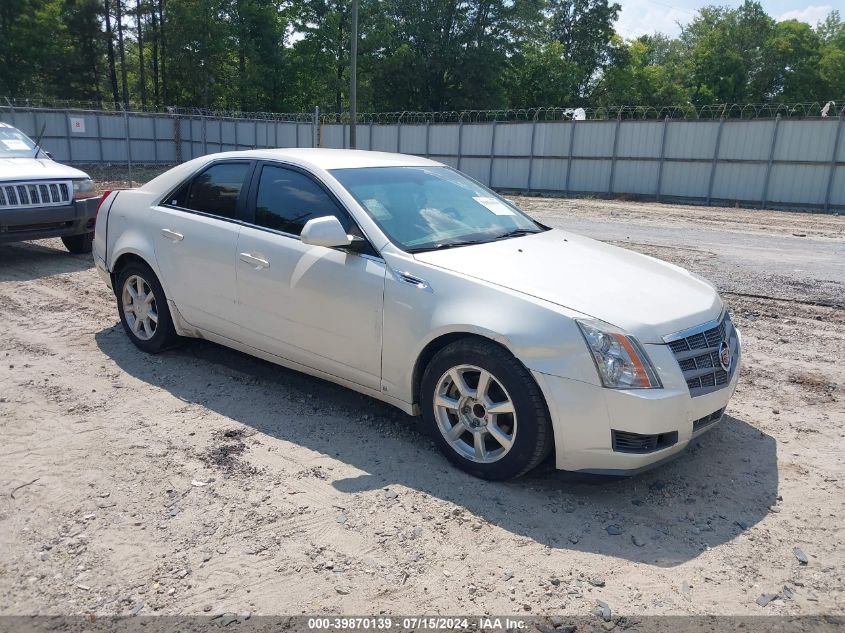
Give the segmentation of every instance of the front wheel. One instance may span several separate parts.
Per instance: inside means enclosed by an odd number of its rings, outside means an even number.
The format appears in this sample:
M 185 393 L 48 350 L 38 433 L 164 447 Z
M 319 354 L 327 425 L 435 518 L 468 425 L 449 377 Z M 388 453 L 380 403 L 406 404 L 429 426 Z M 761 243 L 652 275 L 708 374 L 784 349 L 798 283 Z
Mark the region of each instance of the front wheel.
M 507 350 L 488 340 L 468 337 L 448 345 L 434 356 L 425 371 L 421 387 L 421 406 L 424 420 L 434 441 L 451 462 L 467 472 L 486 479 L 501 480 L 517 477 L 533 469 L 548 455 L 552 448 L 552 429 L 544 398 L 529 371 Z
M 132 262 L 125 266 L 117 276 L 117 299 L 119 315 L 125 332 L 136 346 L 143 351 L 151 353 L 159 352 L 173 345 L 177 338 L 163 289 L 153 271 L 145 264 L 138 262 Z

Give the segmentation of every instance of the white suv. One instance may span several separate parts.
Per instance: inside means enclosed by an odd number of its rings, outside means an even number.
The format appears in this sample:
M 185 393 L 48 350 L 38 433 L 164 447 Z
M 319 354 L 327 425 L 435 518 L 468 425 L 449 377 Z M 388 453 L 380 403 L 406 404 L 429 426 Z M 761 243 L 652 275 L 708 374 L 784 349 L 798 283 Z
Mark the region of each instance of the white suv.
M 422 416 L 436 443 L 456 465 L 483 478 L 504 479 L 526 473 L 553 451 L 559 469 L 626 474 L 679 454 L 689 441 L 718 423 L 738 380 L 740 338 L 712 284 L 676 266 L 537 223 L 504 198 L 445 165 L 414 156 L 345 150 L 288 149 L 233 152 L 200 157 L 171 170 L 139 188 L 105 195 L 97 220 L 94 248 L 95 265 L 115 294 L 123 328 L 138 348 L 152 353 L 168 348 L 178 336 L 204 338 L 346 386 Z
M 97 202 L 93 182 L 87 174 L 77 169 L 56 162 L 31 139 L 14 127 L 0 121 L 0 242 L 19 241 L 56 237 L 60 237 L 68 250 L 73 253 L 91 253 Z

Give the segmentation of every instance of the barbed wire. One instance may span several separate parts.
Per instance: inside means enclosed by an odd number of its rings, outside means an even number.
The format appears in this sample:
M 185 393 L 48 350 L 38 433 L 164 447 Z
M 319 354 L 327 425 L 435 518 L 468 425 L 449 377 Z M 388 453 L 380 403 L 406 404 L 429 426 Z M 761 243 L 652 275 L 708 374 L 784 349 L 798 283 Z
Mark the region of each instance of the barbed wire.
M 397 124 L 511 122 L 520 121 L 613 120 L 641 120 L 686 119 L 688 120 L 784 118 L 816 118 L 845 116 L 845 98 L 837 101 L 797 103 L 768 103 L 649 106 L 563 107 L 545 107 L 514 109 L 473 109 L 431 112 L 415 111 L 358 113 L 356 119 L 358 124 Z M 143 106 L 136 103 L 125 104 L 100 101 L 86 101 L 55 99 L 43 97 L 15 98 L 0 97 L 0 110 L 52 110 L 144 114 L 165 114 L 177 117 L 251 120 L 312 123 L 315 112 L 283 113 L 258 111 L 246 112 L 225 109 L 172 106 Z M 350 113 L 320 112 L 320 121 L 326 124 L 350 122 Z
M 133 102 L 126 105 L 121 103 L 56 99 L 42 97 L 28 98 L 18 98 L 0 97 L 0 109 L 9 110 L 32 111 L 64 110 L 77 112 L 106 113 L 121 114 L 125 113 L 138 114 L 162 114 L 190 118 L 239 119 L 293 122 L 313 122 L 314 112 L 285 113 L 256 111 L 244 112 L 219 108 L 207 108 L 172 106 L 146 106 Z
M 418 112 L 414 111 L 369 113 L 358 113 L 357 123 L 391 124 L 398 123 L 462 123 L 534 121 L 601 120 L 623 119 L 630 120 L 695 119 L 751 119 L 784 117 L 789 118 L 817 118 L 831 116 L 845 115 L 845 100 L 838 102 L 783 104 L 719 104 L 698 106 L 684 105 L 658 107 L 650 106 L 614 106 L 591 108 L 544 107 L 520 109 L 446 111 L 442 112 Z M 323 123 L 350 123 L 349 112 L 339 113 L 323 113 L 320 118 Z

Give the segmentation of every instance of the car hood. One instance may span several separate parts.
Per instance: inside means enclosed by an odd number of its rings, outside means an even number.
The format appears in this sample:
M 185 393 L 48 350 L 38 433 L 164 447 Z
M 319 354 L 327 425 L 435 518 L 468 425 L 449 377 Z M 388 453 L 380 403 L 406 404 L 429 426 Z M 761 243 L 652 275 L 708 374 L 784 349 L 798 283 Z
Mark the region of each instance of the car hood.
M 722 301 L 711 284 L 679 267 L 650 257 L 557 229 L 553 229 L 542 233 L 482 244 L 415 254 L 419 261 L 539 298 L 615 325 L 633 334 L 643 343 L 662 343 L 663 336 L 704 323 L 719 316 L 723 308 Z
M 49 159 L 21 158 L 0 159 L 0 181 L 13 181 L 55 179 L 59 180 L 68 179 L 88 178 L 87 174 L 82 171 Z

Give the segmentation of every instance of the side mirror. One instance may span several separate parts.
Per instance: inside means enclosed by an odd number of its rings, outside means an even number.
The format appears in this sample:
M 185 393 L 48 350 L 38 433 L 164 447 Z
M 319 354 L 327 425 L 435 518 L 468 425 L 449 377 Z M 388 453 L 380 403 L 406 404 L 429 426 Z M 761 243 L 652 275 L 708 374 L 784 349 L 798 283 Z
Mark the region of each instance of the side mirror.
M 347 235 L 339 220 L 334 216 L 326 216 L 309 220 L 302 229 L 300 237 L 302 242 L 306 244 L 328 247 L 340 247 L 349 246 L 353 241 L 353 237 Z

